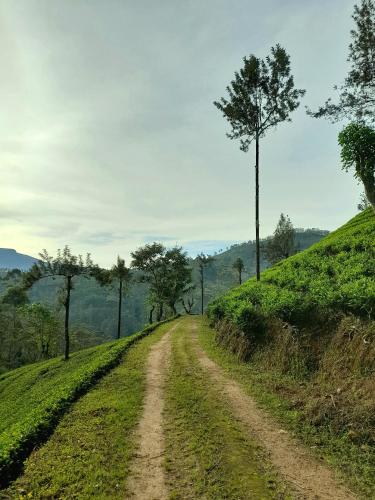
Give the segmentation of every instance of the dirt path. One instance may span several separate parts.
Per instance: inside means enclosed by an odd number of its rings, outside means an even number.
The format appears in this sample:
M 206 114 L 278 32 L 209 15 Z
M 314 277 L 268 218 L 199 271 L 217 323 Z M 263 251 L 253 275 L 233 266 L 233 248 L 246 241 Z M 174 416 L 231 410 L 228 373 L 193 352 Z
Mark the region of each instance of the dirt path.
M 193 324 L 192 338 L 199 361 L 218 387 L 222 387 L 223 392 L 229 400 L 234 414 L 248 431 L 256 437 L 269 454 L 271 461 L 279 471 L 298 493 L 298 497 L 309 500 L 354 500 L 355 496 L 336 481 L 331 470 L 314 458 L 284 430 L 277 425 L 265 412 L 258 408 L 254 400 L 244 392 L 238 383 L 233 380 L 214 362 L 207 356 L 199 344 L 197 336 L 197 325 Z
M 146 392 L 143 413 L 137 431 L 138 450 L 132 463 L 126 497 L 139 500 L 163 500 L 168 498 L 163 464 L 164 442 L 162 423 L 162 416 L 164 405 L 164 400 L 163 396 L 164 388 L 165 369 L 170 357 L 170 340 L 171 332 L 179 325 L 175 325 L 172 329 L 168 331 L 160 341 L 152 347 L 147 361 Z

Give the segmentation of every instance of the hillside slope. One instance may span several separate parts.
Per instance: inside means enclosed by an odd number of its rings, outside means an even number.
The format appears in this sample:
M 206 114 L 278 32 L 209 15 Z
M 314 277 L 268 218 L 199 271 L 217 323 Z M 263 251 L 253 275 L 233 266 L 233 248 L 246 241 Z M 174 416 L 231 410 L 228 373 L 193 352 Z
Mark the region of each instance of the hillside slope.
M 263 272 L 259 284 L 253 278 L 241 286 L 232 290 L 211 304 L 209 310 L 210 318 L 214 321 L 225 319 L 236 325 L 250 336 L 262 337 L 265 325 L 264 321 L 268 318 L 275 317 L 293 324 L 303 326 L 313 313 L 319 315 L 330 312 L 351 313 L 361 317 L 372 318 L 375 313 L 375 219 L 373 211 L 369 209 L 355 217 L 339 229 L 308 249 L 290 258 Z
M 233 264 L 238 257 L 243 260 L 245 267 L 242 278 L 244 281 L 255 275 L 255 240 L 242 243 L 233 245 L 224 251 L 214 255 L 214 262 L 205 271 L 205 305 L 207 305 L 226 291 L 239 283 L 237 273 L 233 268 Z M 299 251 L 303 251 L 329 234 L 328 230 L 312 229 L 297 229 L 295 235 L 295 243 Z M 194 312 L 200 313 L 200 293 L 198 267 L 195 259 L 192 259 L 192 265 L 194 282 L 197 286 L 194 294 L 195 302 Z M 264 270 L 270 267 L 270 264 L 265 257 L 265 252 L 261 251 L 261 269 Z M 266 237 L 262 242 L 268 241 Z
M 71 402 L 84 393 L 96 380 L 100 378 L 117 363 L 129 346 L 153 330 L 156 326 L 154 323 L 141 332 L 120 340 L 106 343 L 99 346 L 73 353 L 69 361 L 65 361 L 60 357 L 22 367 L 8 372 L 0 376 L 0 488 L 16 475 L 24 458 L 28 455 L 32 448 L 47 436 Z
M 252 279 L 216 300 L 209 307 L 208 316 L 216 331 L 215 343 L 235 355 L 236 362 L 231 361 L 233 372 L 241 375 L 236 363 L 242 362 L 246 383 L 256 391 L 258 399 L 275 413 L 311 447 L 318 448 L 329 461 L 338 465 L 356 487 L 364 492 L 364 498 L 372 498 L 375 493 L 374 477 L 375 465 L 375 215 L 370 209 L 355 217 L 346 224 L 307 250 L 282 262 L 270 269 L 263 272 L 259 283 Z

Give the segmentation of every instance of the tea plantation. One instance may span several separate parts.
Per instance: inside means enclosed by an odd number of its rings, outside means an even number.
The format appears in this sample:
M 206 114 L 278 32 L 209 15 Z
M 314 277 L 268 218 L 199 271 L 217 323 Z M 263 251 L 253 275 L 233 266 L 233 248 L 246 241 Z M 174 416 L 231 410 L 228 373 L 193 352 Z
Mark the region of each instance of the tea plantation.
M 310 320 L 315 314 L 350 313 L 363 318 L 370 319 L 375 317 L 375 216 L 372 209 L 367 209 L 339 229 L 308 249 L 284 261 L 262 273 L 260 282 L 251 279 L 241 286 L 234 289 L 212 303 L 207 311 L 212 322 L 227 320 L 254 340 L 262 338 L 266 328 L 265 323 L 269 318 L 277 318 L 295 325 L 302 325 Z
M 143 331 L 120 340 L 106 343 L 96 347 L 73 353 L 69 361 L 58 358 L 22 367 L 6 373 L 0 377 L 0 487 L 4 485 L 17 474 L 23 460 L 35 445 L 49 435 L 54 426 L 73 400 L 82 394 L 97 380 L 116 364 L 128 347 L 154 329 L 156 325 L 152 325 Z

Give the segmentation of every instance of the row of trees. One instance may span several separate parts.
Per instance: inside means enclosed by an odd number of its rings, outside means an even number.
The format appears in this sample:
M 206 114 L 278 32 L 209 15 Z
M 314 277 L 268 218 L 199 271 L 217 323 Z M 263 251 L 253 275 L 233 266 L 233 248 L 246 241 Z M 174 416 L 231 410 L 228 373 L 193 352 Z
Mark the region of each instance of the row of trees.
M 191 314 L 195 304 L 196 288 L 192 283 L 192 266 L 196 274 L 194 280 L 199 287 L 200 297 L 199 309 L 203 314 L 206 279 L 206 272 L 215 259 L 204 254 L 199 254 L 193 263 L 180 248 L 167 249 L 158 242 L 140 248 L 132 254 L 130 268 L 126 267 L 124 259 L 118 258 L 116 264 L 110 270 L 102 269 L 95 265 L 88 254 L 85 259 L 73 255 L 68 247 L 57 253 L 56 257 L 52 257 L 45 250 L 40 256 L 40 261 L 26 274 L 16 269 L 8 272 L 0 280 L 2 291 L 0 303 L 0 366 L 16 367 L 25 363 L 56 356 L 64 349 L 66 359 L 70 351 L 93 345 L 109 338 L 102 333 L 98 335 L 84 327 L 75 326 L 70 329 L 70 311 L 72 294 L 77 284 L 81 295 L 88 287 L 82 285 L 86 278 L 92 278 L 117 297 L 117 316 L 116 337 L 121 338 L 123 299 L 132 285 L 140 282 L 148 284 L 149 321 L 160 320 L 167 314 L 176 314 L 178 303 L 187 314 Z M 289 218 L 282 215 L 273 236 L 263 242 L 269 261 L 273 263 L 293 253 L 294 231 Z M 58 298 L 55 308 L 39 303 L 30 304 L 27 290 L 32 288 L 34 284 L 45 279 L 47 286 L 51 285 L 47 280 L 55 280 L 57 286 L 48 289 L 50 294 L 52 289 Z M 242 258 L 237 258 L 231 266 L 237 276 L 240 285 L 245 267 Z M 61 307 L 64 313 L 64 322 L 61 321 Z
M 260 141 L 270 129 L 285 121 L 291 121 L 291 113 L 299 107 L 301 98 L 305 95 L 305 90 L 296 88 L 291 71 L 289 55 L 283 47 L 277 45 L 272 47 L 270 55 L 264 60 L 252 55 L 243 59 L 244 64 L 227 87 L 227 95 L 214 103 L 231 125 L 231 131 L 226 135 L 231 139 L 240 139 L 240 150 L 247 152 L 251 144 L 255 142 L 255 218 L 256 240 L 256 278 L 260 280 L 259 185 L 259 157 Z M 344 119 L 352 121 L 339 135 L 339 143 L 341 147 L 342 168 L 347 171 L 354 168 L 356 178 L 363 182 L 366 198 L 375 210 L 375 132 L 374 128 L 375 116 L 375 5 L 373 0 L 361 0 L 360 5 L 355 5 L 353 17 L 356 27 L 351 33 L 352 37 L 348 59 L 351 65 L 348 75 L 343 84 L 335 87 L 339 94 L 338 102 L 334 103 L 330 99 L 316 111 L 306 110 L 309 115 L 316 118 L 327 118 L 334 122 Z
M 177 315 L 177 304 L 181 304 L 187 313 L 191 313 L 194 302 L 192 292 L 194 288 L 192 281 L 192 270 L 186 253 L 179 247 L 167 249 L 160 243 L 152 243 L 140 248 L 132 253 L 130 267 L 126 267 L 124 259 L 118 257 L 117 262 L 110 270 L 102 269 L 92 261 L 90 254 L 85 257 L 73 255 L 68 246 L 58 251 L 56 256 L 51 256 L 45 249 L 40 255 L 40 260 L 27 272 L 13 271 L 7 274 L 7 279 L 11 279 L 14 286 L 9 287 L 2 298 L 3 303 L 11 304 L 14 308 L 25 306 L 28 301 L 26 291 L 41 280 L 47 279 L 60 280 L 62 285 L 58 288 L 59 300 L 64 309 L 64 357 L 67 361 L 71 350 L 70 341 L 70 314 L 71 298 L 75 283 L 78 278 L 94 279 L 103 287 L 110 287 L 117 290 L 118 298 L 117 323 L 117 338 L 121 337 L 123 297 L 129 289 L 131 283 L 135 281 L 148 284 L 148 304 L 150 308 L 149 321 L 153 323 L 154 317 L 158 322 L 168 314 Z M 196 259 L 198 268 L 201 293 L 201 310 L 203 314 L 205 270 L 211 263 L 214 258 L 201 254 Z M 48 357 L 50 351 L 47 346 L 42 348 L 41 357 Z

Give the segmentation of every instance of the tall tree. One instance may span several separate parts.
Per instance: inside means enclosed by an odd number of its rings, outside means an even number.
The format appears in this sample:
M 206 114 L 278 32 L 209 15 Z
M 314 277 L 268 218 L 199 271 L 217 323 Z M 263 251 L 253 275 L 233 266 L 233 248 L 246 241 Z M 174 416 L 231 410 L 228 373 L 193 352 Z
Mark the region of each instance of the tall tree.
M 204 273 L 205 269 L 211 265 L 214 260 L 213 256 L 208 256 L 203 253 L 202 253 L 197 256 L 197 260 L 199 273 L 201 292 L 201 313 L 203 316 L 204 310 L 204 277 L 205 279 Z
M 117 338 L 120 339 L 121 335 L 122 309 L 123 296 L 127 291 L 129 284 L 131 280 L 131 274 L 130 269 L 126 267 L 125 260 L 118 256 L 116 264 L 109 271 L 105 270 L 101 270 L 98 274 L 97 278 L 101 285 L 118 285 L 118 301 L 117 334 Z
M 281 213 L 278 223 L 273 236 L 266 241 L 266 252 L 267 260 L 272 264 L 274 264 L 289 257 L 297 252 L 297 248 L 295 242 L 295 232 L 290 218 Z
M 363 182 L 366 196 L 375 211 L 375 130 L 363 123 L 351 123 L 340 132 L 339 137 L 339 142 L 341 149 L 342 168 L 347 171 L 354 166 L 355 171 L 355 177 Z
M 163 295 L 166 303 L 173 313 L 177 315 L 176 304 L 190 288 L 191 280 L 191 270 L 186 252 L 183 252 L 181 247 L 175 247 L 166 251 L 164 256 L 165 268 L 165 280 L 163 290 Z
M 366 121 L 370 123 L 375 123 L 375 4 L 373 0 L 360 0 L 362 1 L 354 6 L 353 18 L 355 23 L 355 29 L 351 30 L 352 41 L 349 46 L 348 62 L 351 63 L 350 69 L 347 77 L 342 85 L 333 87 L 339 92 L 339 98 L 337 103 L 333 103 L 332 99 L 328 99 L 323 106 L 314 112 L 308 109 L 306 113 L 316 118 L 324 117 L 329 119 L 333 122 L 346 118 L 350 120 L 359 121 Z
M 140 270 L 142 273 L 139 279 L 142 282 L 149 283 L 149 300 L 150 304 L 155 304 L 157 311 L 157 322 L 162 318 L 164 302 L 162 293 L 164 274 L 164 266 L 162 257 L 164 256 L 166 249 L 161 243 L 154 242 L 139 248 L 135 251 L 131 253 L 132 258 L 131 267 Z
M 239 257 L 238 257 L 233 264 L 233 269 L 237 271 L 238 275 L 239 283 L 241 286 L 242 282 L 242 274 L 245 268 L 243 260 Z
M 72 255 L 70 248 L 66 245 L 63 250 L 58 250 L 56 257 L 50 256 L 46 250 L 39 254 L 41 260 L 37 263 L 33 265 L 29 272 L 25 273 L 24 278 L 24 283 L 26 288 L 30 288 L 33 284 L 42 279 L 50 277 L 54 278 L 58 277 L 62 277 L 64 281 L 63 290 L 64 294 L 63 299 L 63 305 L 65 309 L 64 336 L 65 340 L 65 347 L 64 356 L 65 360 L 69 359 L 70 346 L 69 329 L 69 321 L 71 292 L 73 289 L 73 281 L 75 277 L 82 276 L 89 277 L 94 275 L 98 267 L 94 265 L 88 253 L 84 262 L 81 255 L 76 256 Z
M 180 247 L 175 247 L 167 250 L 161 243 L 153 243 L 140 248 L 132 253 L 132 261 L 131 266 L 143 272 L 140 280 L 148 283 L 150 288 L 149 293 L 149 303 L 157 305 L 157 320 L 160 321 L 163 315 L 165 305 L 169 307 L 174 315 L 176 312 L 176 304 L 184 294 L 191 281 L 191 272 L 187 256 Z
M 231 139 L 240 139 L 240 150 L 247 152 L 251 143 L 255 140 L 255 210 L 256 242 L 256 278 L 260 280 L 259 194 L 259 147 L 260 139 L 265 136 L 268 129 L 275 127 L 280 123 L 286 121 L 291 121 L 290 114 L 299 107 L 300 98 L 305 94 L 305 90 L 295 88 L 294 81 L 290 67 L 290 57 L 280 45 L 271 48 L 271 55 L 267 57 L 265 61 L 253 55 L 243 59 L 245 65 L 235 75 L 234 79 L 227 88 L 229 99 L 222 98 L 214 103 L 228 121 L 233 130 L 226 135 Z

